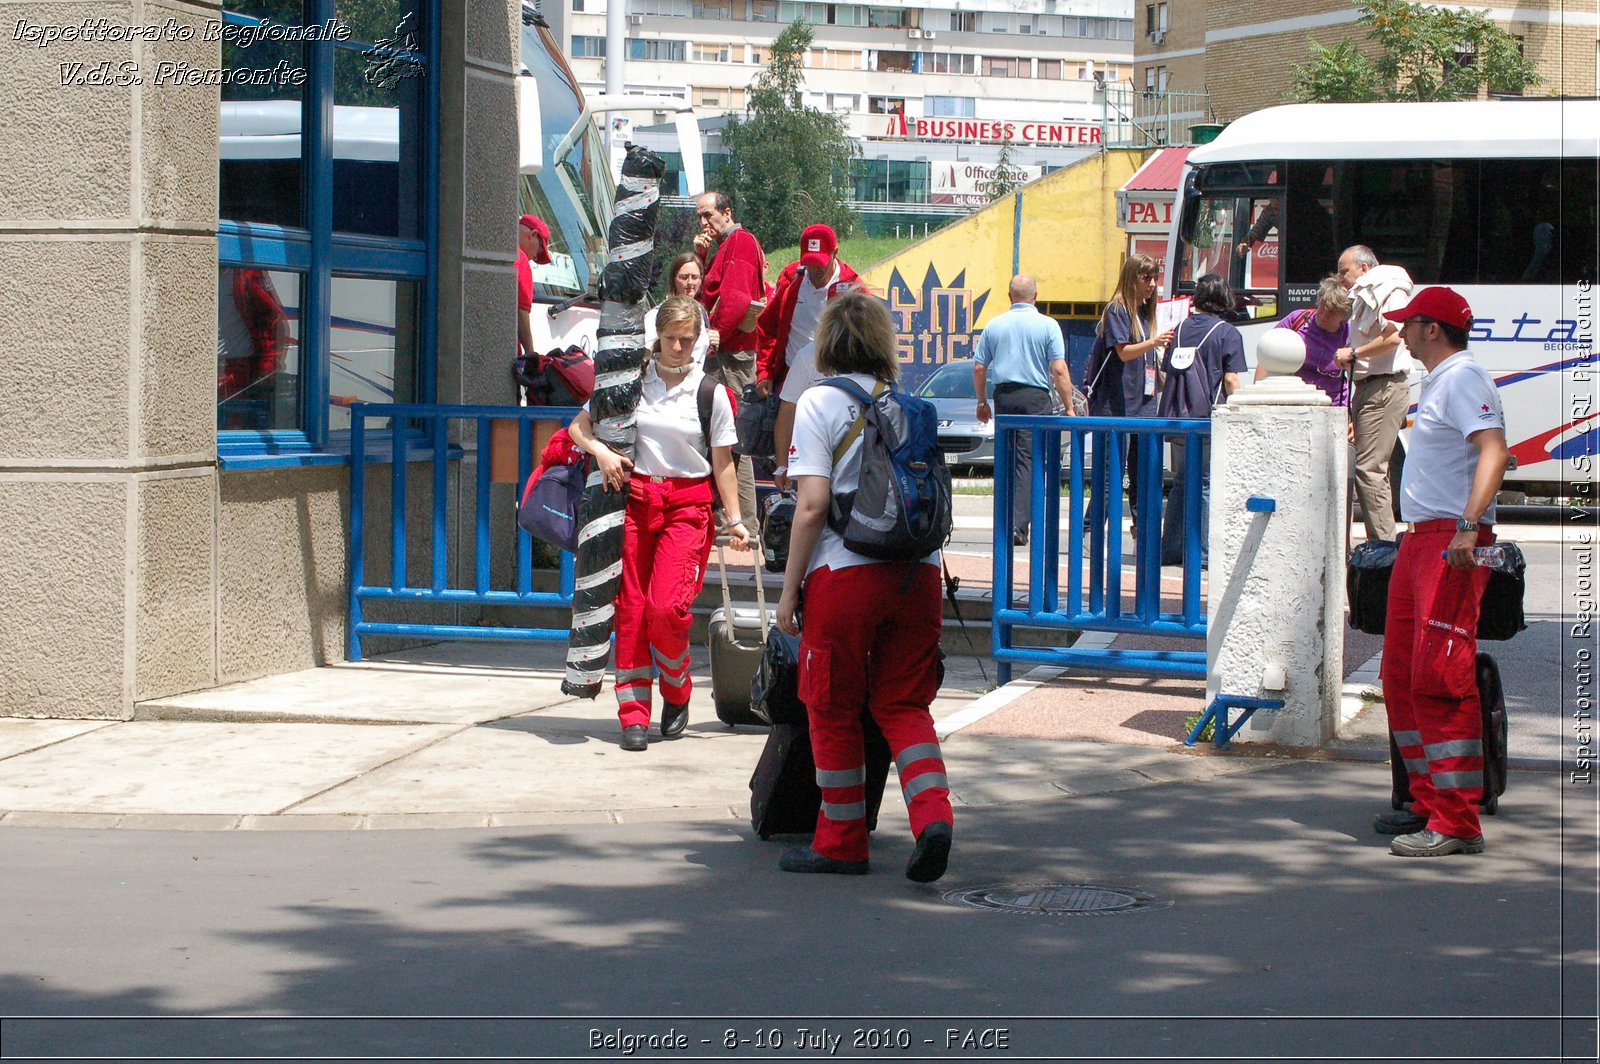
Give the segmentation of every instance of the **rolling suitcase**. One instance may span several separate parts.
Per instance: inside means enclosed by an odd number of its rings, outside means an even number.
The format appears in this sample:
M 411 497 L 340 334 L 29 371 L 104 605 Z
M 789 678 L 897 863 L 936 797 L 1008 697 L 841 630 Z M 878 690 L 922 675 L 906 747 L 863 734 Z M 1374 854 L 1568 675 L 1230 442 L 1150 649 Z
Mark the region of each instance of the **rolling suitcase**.
M 1507 770 L 1507 743 L 1508 729 L 1503 688 L 1497 664 L 1490 654 L 1479 652 L 1476 658 L 1476 669 L 1482 716 L 1484 776 L 1482 794 L 1479 801 L 1482 814 L 1493 815 L 1497 812 L 1498 798 L 1506 790 Z M 1399 810 L 1412 800 L 1407 772 L 1391 733 L 1390 740 L 1390 759 L 1392 774 L 1392 808 Z
M 807 724 L 774 724 L 751 779 L 751 800 L 752 828 L 763 840 L 777 834 L 809 834 L 814 831 L 822 797 L 815 779 L 816 770 Z M 875 830 L 888 775 L 890 753 L 887 741 L 869 713 L 862 713 L 866 758 L 866 798 L 868 829 Z
M 708 624 L 708 640 L 713 700 L 717 717 L 730 726 L 744 724 L 767 726 L 751 709 L 752 682 L 763 655 L 767 632 L 772 622 L 767 610 L 759 560 L 755 561 L 757 608 L 733 607 L 729 594 L 723 547 L 718 543 L 717 557 L 723 604 L 713 613 Z

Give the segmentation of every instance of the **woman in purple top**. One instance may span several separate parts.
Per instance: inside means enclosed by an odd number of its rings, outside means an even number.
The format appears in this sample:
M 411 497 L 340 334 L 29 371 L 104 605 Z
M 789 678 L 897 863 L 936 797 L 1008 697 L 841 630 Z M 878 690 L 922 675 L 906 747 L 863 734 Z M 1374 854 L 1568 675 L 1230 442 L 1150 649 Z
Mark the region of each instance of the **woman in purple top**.
M 1303 381 L 1315 386 L 1328 395 L 1334 406 L 1348 406 L 1350 397 L 1349 381 L 1335 359 L 1335 354 L 1340 348 L 1348 345 L 1349 326 L 1352 304 L 1350 295 L 1336 276 L 1329 276 L 1320 283 L 1315 307 L 1298 310 L 1286 316 L 1277 327 L 1295 330 L 1304 340 L 1306 348 L 1305 362 L 1295 375 Z M 1257 367 L 1255 379 L 1260 380 L 1267 375 L 1264 367 Z

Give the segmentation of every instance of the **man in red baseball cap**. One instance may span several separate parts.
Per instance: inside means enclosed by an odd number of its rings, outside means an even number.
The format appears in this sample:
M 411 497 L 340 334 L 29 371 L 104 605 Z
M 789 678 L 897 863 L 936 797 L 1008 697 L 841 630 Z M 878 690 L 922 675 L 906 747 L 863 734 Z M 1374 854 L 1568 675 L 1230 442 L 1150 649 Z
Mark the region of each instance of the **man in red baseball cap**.
M 548 225 L 535 215 L 525 214 L 519 218 L 518 237 L 518 332 L 520 350 L 528 357 L 536 356 L 531 323 L 531 310 L 535 299 L 531 263 L 548 264 L 552 262 L 548 248 L 550 235 Z
M 1401 340 L 1426 369 L 1401 484 L 1401 518 L 1408 524 L 1391 577 L 1381 675 L 1390 730 L 1406 766 L 1413 802 L 1407 811 L 1379 814 L 1373 825 L 1379 833 L 1396 835 L 1390 851 L 1398 856 L 1419 857 L 1482 853 L 1485 846 L 1478 819 L 1484 779 L 1484 737 L 1475 668 L 1479 606 L 1490 571 L 1476 565 L 1473 548 L 1494 542 L 1495 500 L 1508 459 L 1503 412 L 1494 382 L 1466 349 L 1473 316 L 1466 300 L 1451 288 L 1431 287 L 1418 291 L 1407 305 L 1384 315 L 1399 325 Z
M 811 346 L 824 304 L 837 293 L 859 286 L 859 275 L 837 257 L 837 236 L 832 228 L 821 223 L 809 225 L 801 234 L 800 258 L 784 267 L 779 276 L 774 297 L 757 323 L 761 338 L 757 366 L 757 389 L 763 398 L 777 391 L 782 399 L 774 429 L 776 473 L 780 487 L 785 483 L 785 467 L 798 394 L 816 379 L 815 361 Z M 790 367 L 797 367 L 794 381 L 790 381 Z

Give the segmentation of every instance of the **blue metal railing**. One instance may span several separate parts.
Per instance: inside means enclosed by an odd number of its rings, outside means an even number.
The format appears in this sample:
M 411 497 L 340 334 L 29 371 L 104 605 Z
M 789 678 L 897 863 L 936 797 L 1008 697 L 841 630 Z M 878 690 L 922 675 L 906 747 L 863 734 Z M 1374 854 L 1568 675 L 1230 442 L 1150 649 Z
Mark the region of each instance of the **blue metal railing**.
M 351 407 L 351 512 L 349 538 L 350 578 L 348 660 L 361 661 L 363 636 L 392 636 L 438 640 L 461 639 L 565 642 L 569 630 L 413 622 L 375 622 L 364 619 L 364 603 L 401 602 L 423 605 L 505 605 L 570 608 L 573 591 L 572 555 L 561 553 L 558 592 L 533 590 L 531 536 L 510 521 L 515 553 L 514 589 L 490 586 L 493 555 L 489 442 L 494 421 L 517 422 L 517 478 L 513 489 L 519 493 L 533 467 L 532 432 L 534 421 L 568 421 L 576 412 L 575 408 L 394 404 L 356 404 Z M 460 500 L 464 512 L 469 494 L 464 483 L 452 492 L 448 465 L 464 453 L 446 446 L 451 422 L 475 422 L 478 452 L 469 514 L 456 514 L 459 526 L 473 528 L 473 573 L 470 587 L 453 586 L 450 580 L 452 500 Z M 388 583 L 366 583 L 367 463 L 390 461 Z M 407 521 L 408 499 L 414 478 L 411 466 L 426 461 L 432 501 L 423 533 L 430 571 L 426 587 L 408 584 L 408 559 L 412 542 Z M 390 454 L 368 454 L 377 437 L 389 441 Z M 369 431 L 368 421 L 388 422 Z M 375 558 L 375 569 L 384 569 L 383 558 Z M 419 456 L 415 464 L 408 459 L 414 448 Z
M 1163 443 L 1170 441 L 1199 457 L 1211 427 L 1208 420 L 1004 415 L 996 419 L 994 512 L 992 648 L 1001 684 L 1009 682 L 1013 663 L 1062 666 L 1100 672 L 1168 677 L 1205 678 L 1205 652 L 1014 646 L 1015 628 L 1043 628 L 1205 639 L 1207 623 L 1200 588 L 1204 545 L 1203 461 L 1186 461 L 1182 486 L 1183 564 L 1179 609 L 1163 610 L 1161 590 Z M 1018 601 L 1013 560 L 1013 454 L 1018 435 L 1026 433 L 1032 442 L 1028 584 L 1024 601 Z M 1123 478 L 1129 450 L 1136 452 L 1137 496 L 1131 602 L 1124 592 Z M 1060 583 L 1063 485 L 1066 489 L 1066 587 Z M 1067 454 L 1066 478 L 1062 476 L 1063 449 Z

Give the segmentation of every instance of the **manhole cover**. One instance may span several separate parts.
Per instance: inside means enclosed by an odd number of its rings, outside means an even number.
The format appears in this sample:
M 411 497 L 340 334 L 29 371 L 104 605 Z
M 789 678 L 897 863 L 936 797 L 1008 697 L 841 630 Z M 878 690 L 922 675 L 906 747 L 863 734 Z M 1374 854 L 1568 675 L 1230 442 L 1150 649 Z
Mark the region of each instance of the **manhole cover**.
M 948 891 L 942 896 L 947 902 L 980 909 L 1028 915 L 1064 916 L 1092 916 L 1115 915 L 1169 908 L 1173 905 L 1172 899 L 1132 890 L 1084 884 L 1027 884 L 989 886 Z

